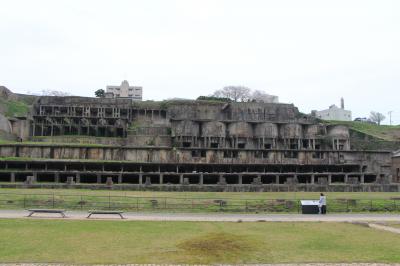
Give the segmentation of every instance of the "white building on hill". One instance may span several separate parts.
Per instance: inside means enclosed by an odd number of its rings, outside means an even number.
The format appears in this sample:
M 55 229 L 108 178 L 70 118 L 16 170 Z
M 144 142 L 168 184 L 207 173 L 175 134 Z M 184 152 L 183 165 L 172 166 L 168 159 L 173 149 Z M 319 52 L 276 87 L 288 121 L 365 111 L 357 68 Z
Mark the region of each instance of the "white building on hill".
M 344 104 L 344 100 L 345 99 L 341 98 L 341 106 L 340 108 L 335 105 L 331 105 L 328 109 L 320 111 L 313 111 L 313 114 L 318 118 L 325 120 L 347 121 L 352 121 L 352 112 L 349 110 L 345 110 Z
M 126 98 L 131 99 L 135 101 L 141 101 L 142 99 L 142 87 L 136 86 L 129 86 L 129 84 L 127 80 L 123 80 L 121 84 L 122 85 L 118 86 L 110 85 L 106 87 L 106 98 Z

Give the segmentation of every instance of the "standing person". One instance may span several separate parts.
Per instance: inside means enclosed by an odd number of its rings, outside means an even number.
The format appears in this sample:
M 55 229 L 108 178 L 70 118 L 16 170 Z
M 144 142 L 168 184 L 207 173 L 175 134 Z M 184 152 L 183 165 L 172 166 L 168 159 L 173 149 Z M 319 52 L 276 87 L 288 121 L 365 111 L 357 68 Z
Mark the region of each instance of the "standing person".
M 319 205 L 319 214 L 326 214 L 326 196 L 322 193 L 320 194 Z

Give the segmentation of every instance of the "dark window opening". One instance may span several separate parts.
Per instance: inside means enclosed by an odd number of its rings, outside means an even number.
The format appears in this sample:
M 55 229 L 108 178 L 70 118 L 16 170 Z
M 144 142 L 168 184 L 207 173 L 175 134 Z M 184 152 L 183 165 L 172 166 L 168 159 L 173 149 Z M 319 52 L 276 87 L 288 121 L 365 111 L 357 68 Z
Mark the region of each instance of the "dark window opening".
M 297 178 L 299 183 L 303 183 L 303 184 L 307 183 L 311 183 L 311 176 L 307 175 L 303 176 L 302 175 L 298 175 Z
M 11 180 L 11 174 L 5 173 L 0 173 L 0 182 L 10 182 Z
M 97 176 L 95 175 L 81 174 L 80 178 L 80 182 L 83 183 L 97 183 Z
M 290 149 L 294 150 L 298 149 L 298 144 L 296 143 L 294 144 L 290 144 Z
M 345 176 L 343 175 L 332 175 L 331 180 L 332 183 L 344 183 L 345 181 Z
M 251 184 L 253 182 L 254 176 L 242 176 L 242 184 Z
M 211 143 L 210 146 L 212 148 L 218 148 L 219 147 L 219 143 Z
M 201 151 L 195 150 L 193 150 L 192 153 L 192 157 L 195 158 L 201 157 L 204 158 L 206 157 L 206 151 L 202 150 Z
M 137 175 L 123 175 L 122 178 L 123 183 L 135 184 L 139 184 L 139 176 Z
M 276 177 L 274 176 L 262 176 L 262 183 L 265 184 L 274 184 L 276 181 Z
M 224 151 L 224 158 L 237 158 L 238 156 L 238 152 L 236 151 Z
M 183 142 L 182 145 L 185 149 L 186 148 L 191 147 L 191 142 Z
M 122 128 L 117 128 L 116 133 L 117 137 L 124 137 L 124 129 Z
M 290 151 L 285 151 L 284 153 L 284 157 L 287 158 L 291 158 L 295 159 L 293 158 L 298 158 L 298 152 Z
M 269 144 L 264 144 L 264 149 L 272 149 L 272 144 L 271 144 L 267 143 Z
M 244 143 L 238 143 L 238 148 L 240 149 L 244 149 L 246 146 L 246 144 Z
M 302 140 L 302 144 L 304 149 L 307 149 L 309 146 L 309 141 L 307 140 Z
M 313 159 L 323 159 L 323 155 L 325 155 L 321 152 L 314 152 L 312 155 Z
M 180 177 L 177 175 L 164 175 L 163 178 L 163 184 L 179 184 L 180 180 Z
M 219 180 L 219 177 L 217 176 L 205 175 L 203 178 L 203 184 L 217 184 Z
M 229 175 L 225 176 L 226 183 L 229 184 L 238 184 L 239 182 L 239 177 L 235 175 Z
M 365 175 L 364 178 L 364 183 L 372 183 L 376 182 L 376 175 Z

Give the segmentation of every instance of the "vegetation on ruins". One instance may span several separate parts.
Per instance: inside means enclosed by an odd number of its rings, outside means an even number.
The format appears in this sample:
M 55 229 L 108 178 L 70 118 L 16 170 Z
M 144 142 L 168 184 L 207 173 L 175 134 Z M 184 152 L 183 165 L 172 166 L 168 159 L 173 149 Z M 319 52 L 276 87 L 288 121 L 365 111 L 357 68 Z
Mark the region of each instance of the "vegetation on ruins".
M 103 98 L 105 97 L 105 90 L 103 89 L 99 89 L 94 92 L 94 93 L 96 97 Z
M 13 117 L 26 116 L 28 113 L 30 108 L 25 102 L 17 100 L 7 100 L 0 98 L 0 108 L 6 117 Z
M 267 94 L 263 91 L 259 90 L 253 90 L 247 87 L 243 86 L 227 86 L 219 90 L 217 90 L 210 96 L 199 96 L 198 101 L 200 97 L 210 98 L 210 100 L 217 99 L 227 99 L 233 102 L 277 102 L 278 97 Z
M 195 100 L 202 101 L 209 101 L 222 102 L 229 103 L 233 101 L 229 98 L 227 98 L 212 96 L 200 96 Z
M 352 130 L 357 131 L 376 138 L 388 141 L 400 141 L 400 125 L 396 126 L 384 125 L 378 125 L 369 123 L 353 121 L 322 121 L 325 123 L 335 125 L 344 125 L 348 126 Z
M 233 102 L 237 102 L 242 101 L 240 102 L 245 102 L 250 100 L 251 89 L 247 87 L 243 86 L 227 86 L 223 88 L 214 92 L 212 96 L 220 98 L 228 98 L 232 100 Z
M 383 232 L 360 225 L 347 223 L 273 223 L 269 222 L 259 223 L 172 222 L 126 221 L 81 221 L 49 220 L 3 219 L 0 223 L 0 260 L 4 263 L 34 262 L 39 263 L 96 264 L 128 264 L 134 262 L 140 264 L 249 264 L 274 263 L 329 262 L 345 263 L 360 262 L 381 262 L 394 263 L 400 260 L 399 248 L 400 239 L 395 233 Z
M 370 120 L 373 122 L 377 123 L 378 125 L 382 124 L 380 123 L 386 119 L 385 115 L 382 114 L 382 113 L 374 111 L 371 111 L 370 116 Z

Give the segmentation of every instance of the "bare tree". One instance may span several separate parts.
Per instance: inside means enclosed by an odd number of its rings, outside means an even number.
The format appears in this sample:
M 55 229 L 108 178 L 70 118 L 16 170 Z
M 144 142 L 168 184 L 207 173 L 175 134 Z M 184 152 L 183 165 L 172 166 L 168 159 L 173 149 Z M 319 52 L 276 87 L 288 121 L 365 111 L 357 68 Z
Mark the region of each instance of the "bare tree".
M 259 90 L 254 90 L 251 95 L 251 100 L 256 102 L 271 103 L 278 103 L 278 97 L 273 95 L 268 94 L 263 91 Z
M 215 93 L 211 96 L 223 98 L 228 98 L 235 102 L 242 101 L 242 102 L 249 101 L 250 99 L 250 94 L 251 90 L 248 88 L 244 86 L 227 86 L 223 88 L 214 92 Z
M 381 113 L 373 111 L 371 111 L 370 116 L 370 120 L 377 123 L 379 125 L 380 125 L 382 121 L 386 119 L 386 117 Z
M 52 90 L 42 90 L 41 95 L 44 96 L 57 96 L 62 97 L 67 96 L 71 96 L 71 94 L 67 92 Z

